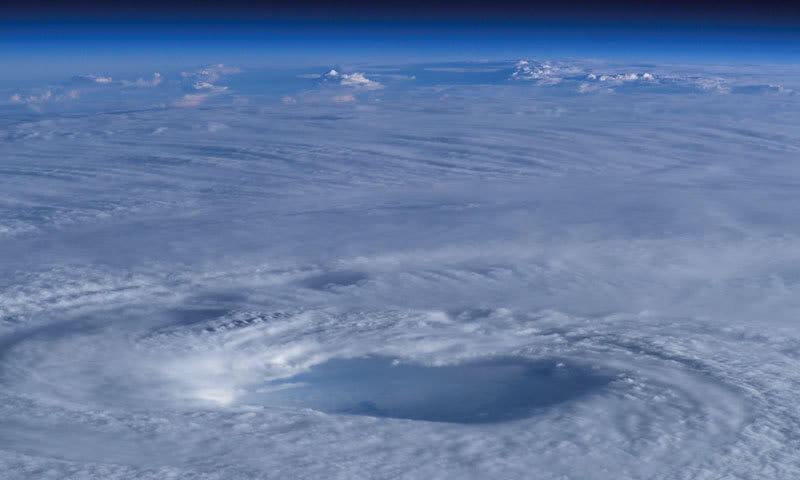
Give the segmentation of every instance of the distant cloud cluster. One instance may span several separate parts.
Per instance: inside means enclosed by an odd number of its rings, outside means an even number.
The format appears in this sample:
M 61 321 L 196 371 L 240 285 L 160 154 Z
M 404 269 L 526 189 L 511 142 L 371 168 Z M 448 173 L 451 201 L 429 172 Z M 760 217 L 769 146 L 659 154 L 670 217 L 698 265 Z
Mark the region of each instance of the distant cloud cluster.
M 206 65 L 193 72 L 181 72 L 182 77 L 204 82 L 213 83 L 223 78 L 223 76 L 232 74 L 241 73 L 241 69 L 237 67 L 224 65 L 225 64 L 215 64 L 213 65 Z
M 455 85 L 510 82 L 554 89 L 562 94 L 580 95 L 640 93 L 674 94 L 685 92 L 719 95 L 736 94 L 797 96 L 798 88 L 761 75 L 753 68 L 746 76 L 725 74 L 723 69 L 706 66 L 635 65 L 583 60 L 543 60 L 522 59 L 515 61 L 483 61 L 425 64 L 407 67 L 332 67 L 320 73 L 294 73 L 295 78 L 312 80 L 314 87 L 304 89 L 301 81 L 294 92 L 279 91 L 273 99 L 286 105 L 299 104 L 345 104 L 361 100 L 378 101 L 385 90 L 388 95 L 401 90 L 431 87 L 443 90 Z M 155 73 L 121 79 L 106 73 L 94 73 L 75 75 L 53 84 L 5 93 L 7 104 L 25 106 L 35 111 L 77 108 L 105 95 L 115 95 L 116 101 L 151 101 L 150 106 L 196 107 L 224 94 L 234 93 L 225 80 L 230 76 L 243 72 L 239 67 L 218 63 L 170 74 Z M 229 98 L 239 105 L 251 101 L 242 95 Z M 114 94 L 126 88 L 124 96 Z
M 510 77 L 514 80 L 520 80 L 535 81 L 540 85 L 553 85 L 560 82 L 564 76 L 573 75 L 580 72 L 580 69 L 575 66 L 546 61 L 540 62 L 522 59 L 516 63 Z
M 678 72 L 658 73 L 650 71 L 632 71 L 628 69 L 615 71 L 611 68 L 606 71 L 598 71 L 593 63 L 579 62 L 570 63 L 549 61 L 538 61 L 522 59 L 514 63 L 509 80 L 531 82 L 538 86 L 560 86 L 574 89 L 580 94 L 597 93 L 612 93 L 621 88 L 646 88 L 664 92 L 675 91 L 691 91 L 720 94 L 737 93 L 763 93 L 794 94 L 794 90 L 780 85 L 732 85 L 722 77 L 712 74 L 682 73 Z
M 72 89 L 52 88 L 38 93 L 34 93 L 24 96 L 19 93 L 12 94 L 8 100 L 13 104 L 23 104 L 28 106 L 37 111 L 39 110 L 41 105 L 52 102 L 61 102 L 67 100 L 77 100 L 80 96 L 78 89 Z
M 186 90 L 203 93 L 188 93 L 174 103 L 175 106 L 184 107 L 191 107 L 199 105 L 215 95 L 227 92 L 229 87 L 215 84 L 227 75 L 241 73 L 241 68 L 219 64 L 205 66 L 193 72 L 181 72 L 181 76 L 184 81 L 184 90 Z
M 19 94 L 15 94 L 11 96 L 11 101 L 15 103 L 40 103 L 45 102 L 53 98 L 52 91 L 48 90 L 38 95 L 30 95 L 24 98 Z
M 342 73 L 333 68 L 318 77 L 321 84 L 328 85 L 336 85 L 361 89 L 366 90 L 377 90 L 385 87 L 380 82 L 370 79 L 363 72 L 346 73 Z
M 47 104 L 49 109 L 56 108 L 56 104 L 61 104 L 61 108 L 68 108 L 68 101 L 78 100 L 82 97 L 99 99 L 105 93 L 121 89 L 151 89 L 172 85 L 173 88 L 159 89 L 159 97 L 172 94 L 172 100 L 164 99 L 161 104 L 182 107 L 198 106 L 214 96 L 229 91 L 228 86 L 218 84 L 224 77 L 242 71 L 237 67 L 220 64 L 202 66 L 194 71 L 180 73 L 180 80 L 171 82 L 160 72 L 155 72 L 147 76 L 142 76 L 135 79 L 127 79 L 115 80 L 111 75 L 101 74 L 85 74 L 75 75 L 58 83 L 42 88 L 32 88 L 27 92 L 13 92 L 8 97 L 8 103 L 15 105 L 24 105 L 37 112 L 42 112 Z M 143 99 L 143 93 L 125 97 L 132 99 Z M 175 93 L 180 93 L 176 100 Z M 177 90 L 181 86 L 183 91 Z

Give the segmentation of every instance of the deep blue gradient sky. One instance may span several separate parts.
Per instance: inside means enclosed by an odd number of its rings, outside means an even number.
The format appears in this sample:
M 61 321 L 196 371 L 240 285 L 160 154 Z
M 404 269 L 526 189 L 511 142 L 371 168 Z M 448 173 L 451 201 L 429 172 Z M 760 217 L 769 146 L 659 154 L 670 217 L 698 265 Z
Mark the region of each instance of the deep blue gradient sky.
M 525 57 L 574 57 L 629 61 L 728 63 L 796 63 L 800 55 L 800 32 L 797 9 L 778 4 L 744 5 L 730 2 L 723 11 L 709 4 L 673 3 L 644 7 L 622 1 L 598 7 L 585 2 L 562 7 L 498 2 L 489 7 L 475 3 L 393 4 L 376 7 L 352 3 L 344 6 L 307 2 L 290 7 L 266 4 L 254 10 L 236 2 L 222 6 L 212 3 L 161 7 L 148 2 L 132 5 L 122 4 L 111 9 L 86 3 L 65 7 L 43 3 L 5 10 L 0 25 L 0 63 L 8 66 L 5 79 L 31 77 L 57 72 L 139 69 L 143 64 L 158 68 L 212 61 L 236 62 L 255 66 L 320 64 L 344 62 L 395 62 L 494 59 Z

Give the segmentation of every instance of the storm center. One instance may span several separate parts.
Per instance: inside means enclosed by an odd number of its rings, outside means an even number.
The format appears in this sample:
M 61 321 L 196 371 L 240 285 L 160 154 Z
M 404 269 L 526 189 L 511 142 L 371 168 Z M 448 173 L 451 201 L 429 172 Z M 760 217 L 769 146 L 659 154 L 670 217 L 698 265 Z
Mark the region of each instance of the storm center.
M 556 360 L 532 360 L 515 357 L 488 358 L 453 365 L 433 366 L 404 362 L 387 357 L 371 356 L 358 358 L 329 360 L 293 377 L 270 382 L 247 400 L 271 406 L 304 407 L 334 414 L 345 414 L 457 423 L 496 423 L 528 417 L 549 406 L 569 401 L 597 391 L 609 383 L 612 378 L 590 367 L 572 365 Z

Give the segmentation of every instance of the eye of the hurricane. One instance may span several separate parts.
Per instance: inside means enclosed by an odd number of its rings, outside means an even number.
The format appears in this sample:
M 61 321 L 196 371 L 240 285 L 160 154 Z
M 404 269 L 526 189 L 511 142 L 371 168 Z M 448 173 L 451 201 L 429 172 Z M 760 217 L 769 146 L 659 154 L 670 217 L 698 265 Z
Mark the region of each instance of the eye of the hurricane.
M 271 406 L 306 407 L 332 414 L 346 414 L 458 423 L 493 423 L 515 420 L 531 416 L 543 408 L 562 403 L 599 391 L 609 384 L 613 377 L 591 368 L 569 365 L 556 360 L 530 360 L 513 357 L 492 358 L 452 365 L 434 366 L 400 362 L 384 357 L 370 357 L 330 360 L 294 377 L 270 382 L 247 399 Z

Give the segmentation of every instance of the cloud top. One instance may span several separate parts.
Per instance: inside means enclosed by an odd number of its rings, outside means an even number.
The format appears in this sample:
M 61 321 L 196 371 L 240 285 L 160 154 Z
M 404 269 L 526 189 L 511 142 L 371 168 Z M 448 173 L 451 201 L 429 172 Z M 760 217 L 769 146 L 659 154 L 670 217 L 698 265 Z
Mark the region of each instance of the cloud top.
M 385 86 L 378 81 L 368 78 L 366 73 L 361 72 L 343 73 L 335 67 L 318 76 L 320 85 L 331 86 L 338 86 L 366 90 L 376 90 L 381 89 Z M 303 78 L 313 78 L 308 75 Z

